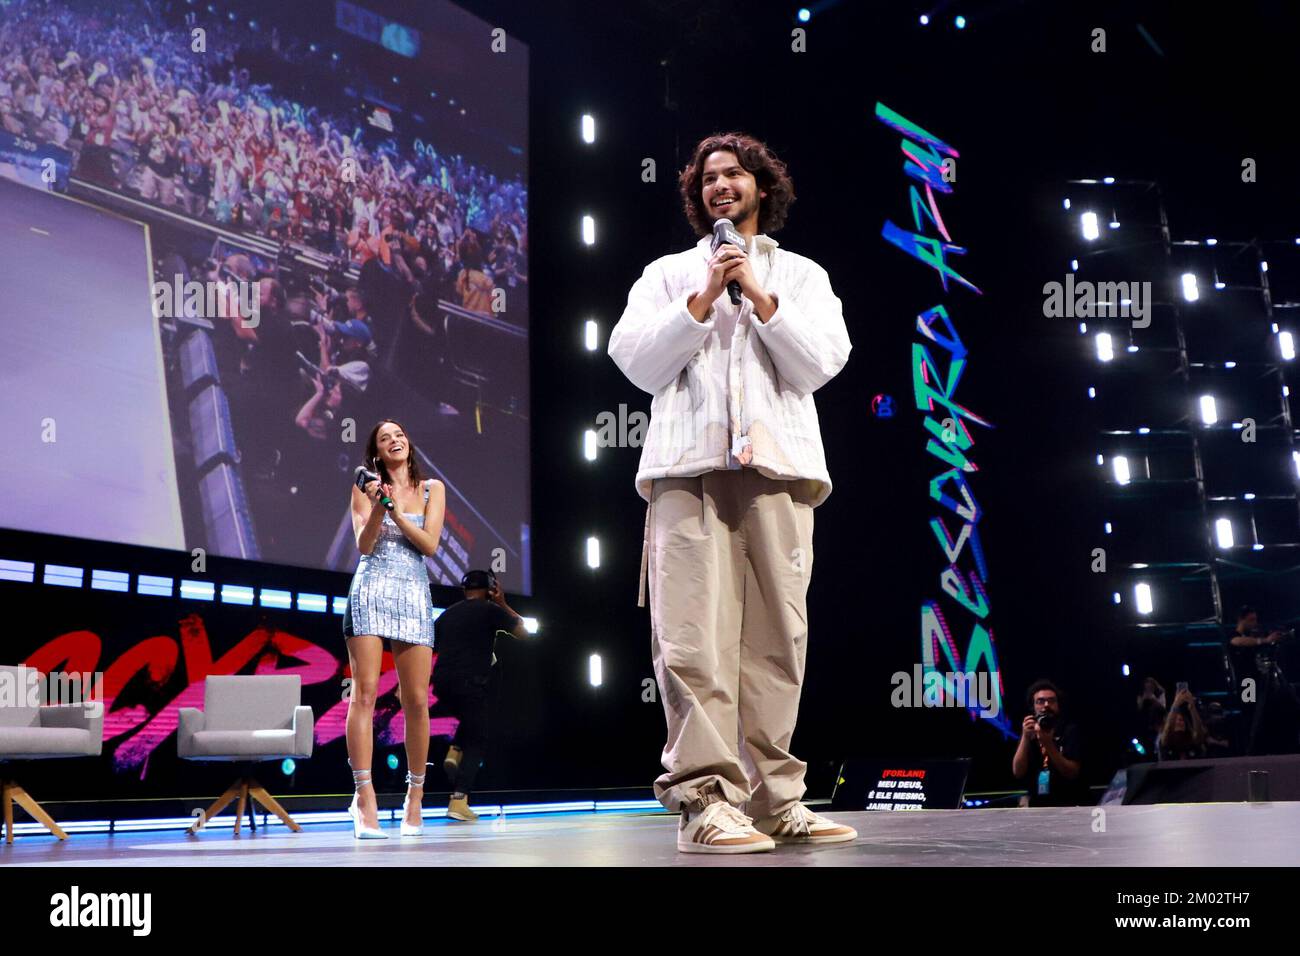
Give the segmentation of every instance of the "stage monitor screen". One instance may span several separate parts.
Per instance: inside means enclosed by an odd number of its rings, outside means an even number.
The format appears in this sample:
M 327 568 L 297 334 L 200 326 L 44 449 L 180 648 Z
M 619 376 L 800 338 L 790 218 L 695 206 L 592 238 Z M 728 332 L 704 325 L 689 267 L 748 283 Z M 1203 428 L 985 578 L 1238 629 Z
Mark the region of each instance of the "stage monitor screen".
M 350 572 L 359 558 L 349 509 L 354 472 L 366 462 L 367 439 L 380 421 L 395 420 L 406 432 L 422 476 L 440 480 L 447 493 L 440 548 L 426 561 L 432 581 L 455 585 L 470 567 L 492 568 L 508 591 L 531 593 L 530 529 L 527 47 L 512 37 L 494 45 L 490 25 L 445 0 L 423 4 L 399 25 L 355 3 L 158 3 L 141 0 L 9 0 L 0 5 L 0 235 L 7 274 L 0 323 L 7 341 L 3 397 L 0 526 L 17 530 Z

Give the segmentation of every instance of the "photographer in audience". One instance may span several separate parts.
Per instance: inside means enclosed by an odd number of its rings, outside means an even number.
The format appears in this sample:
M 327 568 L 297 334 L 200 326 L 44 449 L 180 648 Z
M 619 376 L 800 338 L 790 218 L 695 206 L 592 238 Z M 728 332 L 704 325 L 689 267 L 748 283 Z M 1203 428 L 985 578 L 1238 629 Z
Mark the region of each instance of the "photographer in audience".
M 1032 712 L 1022 720 L 1022 734 L 1012 761 L 1012 774 L 1027 790 L 1027 807 L 1078 805 L 1086 801 L 1087 791 L 1082 776 L 1081 737 L 1076 724 L 1062 718 L 1062 706 L 1058 689 L 1050 680 L 1042 679 L 1031 685 L 1026 696 L 1026 701 Z

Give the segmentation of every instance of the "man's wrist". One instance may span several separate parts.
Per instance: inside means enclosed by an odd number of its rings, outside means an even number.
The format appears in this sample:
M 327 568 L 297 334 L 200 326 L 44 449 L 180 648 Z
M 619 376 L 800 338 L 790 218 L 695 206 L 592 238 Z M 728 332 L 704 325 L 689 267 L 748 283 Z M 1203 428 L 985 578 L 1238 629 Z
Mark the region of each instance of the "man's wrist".
M 711 310 L 711 303 L 704 302 L 699 292 L 694 292 L 688 297 L 686 305 L 688 311 L 696 322 L 702 323 L 706 321 L 708 314 Z
M 770 293 L 764 293 L 765 299 L 761 302 L 756 302 L 754 308 L 755 313 L 760 320 L 765 324 L 774 314 L 778 307 L 778 302 L 775 296 Z

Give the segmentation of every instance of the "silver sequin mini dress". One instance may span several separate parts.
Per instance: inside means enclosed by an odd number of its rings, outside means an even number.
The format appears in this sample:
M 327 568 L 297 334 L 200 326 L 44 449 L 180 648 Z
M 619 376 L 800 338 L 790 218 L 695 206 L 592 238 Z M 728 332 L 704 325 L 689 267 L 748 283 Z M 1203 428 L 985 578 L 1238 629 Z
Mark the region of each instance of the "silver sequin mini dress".
M 433 646 L 434 620 L 429 578 L 422 553 L 407 539 L 389 514 L 385 514 L 378 539 L 371 554 L 361 556 L 350 587 L 343 625 L 344 636 L 371 635 L 406 643 Z M 424 514 L 405 513 L 406 518 L 423 529 Z M 427 503 L 429 492 L 427 486 L 423 494 Z

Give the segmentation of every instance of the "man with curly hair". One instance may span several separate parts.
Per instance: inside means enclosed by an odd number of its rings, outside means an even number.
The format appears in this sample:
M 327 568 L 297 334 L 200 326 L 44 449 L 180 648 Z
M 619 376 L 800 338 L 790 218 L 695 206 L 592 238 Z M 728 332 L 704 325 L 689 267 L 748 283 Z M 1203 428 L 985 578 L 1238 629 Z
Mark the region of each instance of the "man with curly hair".
M 823 268 L 807 258 L 780 248 L 768 234 L 781 228 L 795 193 L 784 164 L 763 143 L 739 132 L 704 138 L 679 178 L 686 216 L 700 239 L 693 248 L 652 261 L 631 290 L 626 309 L 611 335 L 608 353 L 633 384 L 653 395 L 650 424 L 636 477 L 637 492 L 648 502 L 639 604 L 649 583 L 652 655 L 667 720 L 667 740 L 654 793 L 669 810 L 681 810 L 677 847 L 684 852 L 737 853 L 771 850 L 778 841 L 814 845 L 854 840 L 857 832 L 814 813 L 802 803 L 806 765 L 790 752 L 804 672 L 807 632 L 806 596 L 812 564 L 813 511 L 831 492 L 813 394 L 843 368 L 851 348 L 841 308 Z M 746 245 L 713 245 L 714 223 L 728 218 Z M 742 292 L 737 305 L 726 291 L 733 280 Z

